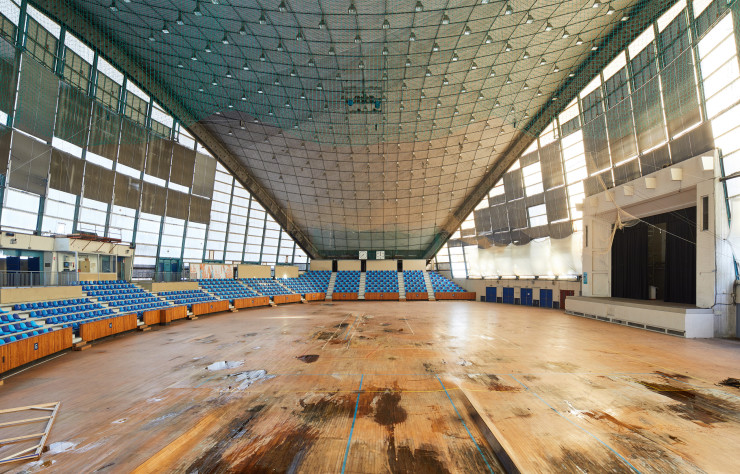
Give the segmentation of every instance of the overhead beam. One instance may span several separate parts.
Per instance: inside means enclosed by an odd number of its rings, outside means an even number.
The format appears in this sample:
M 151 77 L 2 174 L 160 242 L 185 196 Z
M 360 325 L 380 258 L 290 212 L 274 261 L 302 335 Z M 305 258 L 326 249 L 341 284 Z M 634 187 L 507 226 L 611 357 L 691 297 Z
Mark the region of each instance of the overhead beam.
M 56 0 L 34 0 L 33 5 L 83 38 L 80 38 L 94 48 L 108 60 L 123 70 L 136 84 L 155 98 L 170 113 L 182 123 L 190 124 L 187 129 L 209 150 L 274 218 L 281 226 L 310 257 L 314 259 L 321 256 L 318 250 L 300 228 L 277 202 L 270 192 L 262 186 L 246 168 L 226 147 L 220 139 L 199 122 L 196 118 L 177 98 L 167 87 L 144 70 L 136 59 L 118 46 L 112 38 L 97 26 L 91 23 L 76 9 L 67 2 Z
M 647 3 L 633 7 L 629 14 L 630 18 L 625 22 L 619 22 L 612 31 L 598 46 L 598 50 L 592 53 L 578 68 L 574 76 L 564 83 L 551 97 L 558 97 L 554 102 L 551 98 L 540 110 L 509 145 L 494 167 L 489 171 L 452 214 L 447 220 L 424 253 L 424 258 L 428 259 L 432 258 L 460 226 L 464 219 L 468 216 L 512 165 L 550 123 L 577 95 L 586 83 L 597 74 L 663 13 L 674 4 L 676 0 L 653 0 Z

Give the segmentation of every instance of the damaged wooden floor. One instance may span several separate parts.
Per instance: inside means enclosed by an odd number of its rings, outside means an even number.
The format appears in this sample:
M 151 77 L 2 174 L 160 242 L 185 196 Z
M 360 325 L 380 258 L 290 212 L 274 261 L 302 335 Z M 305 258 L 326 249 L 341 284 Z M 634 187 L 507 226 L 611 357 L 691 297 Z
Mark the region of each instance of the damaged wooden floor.
M 61 400 L 61 407 L 48 441 L 50 449 L 38 462 L 0 466 L 0 472 L 222 472 L 393 473 L 498 472 L 502 469 L 474 418 L 479 415 L 523 472 L 740 472 L 740 458 L 732 446 L 740 446 L 740 389 L 722 381 L 740 378 L 740 342 L 720 340 L 687 340 L 568 316 L 559 311 L 469 302 L 349 302 L 292 305 L 220 314 L 100 341 L 87 351 L 66 353 L 8 378 L 0 389 L 0 409 Z

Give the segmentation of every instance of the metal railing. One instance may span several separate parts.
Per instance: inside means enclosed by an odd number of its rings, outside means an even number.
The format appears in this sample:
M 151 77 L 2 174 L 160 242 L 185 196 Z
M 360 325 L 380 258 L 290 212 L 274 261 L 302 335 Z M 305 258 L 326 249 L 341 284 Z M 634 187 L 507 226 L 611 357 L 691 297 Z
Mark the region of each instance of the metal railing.
M 143 280 L 157 282 L 167 282 L 190 281 L 190 276 L 189 269 L 176 272 L 163 272 L 157 271 L 153 268 L 133 268 L 133 280 L 139 281 Z
M 0 287 L 23 287 L 46 286 L 69 286 L 78 284 L 78 273 L 71 271 L 56 272 L 28 271 L 18 271 L 11 270 L 7 271 L 0 271 Z

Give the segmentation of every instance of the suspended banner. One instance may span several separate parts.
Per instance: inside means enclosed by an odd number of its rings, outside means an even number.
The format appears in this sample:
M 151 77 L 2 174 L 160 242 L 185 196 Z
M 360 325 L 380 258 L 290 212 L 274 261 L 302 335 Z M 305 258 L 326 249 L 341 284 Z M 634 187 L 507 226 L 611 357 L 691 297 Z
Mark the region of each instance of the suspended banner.
M 525 245 L 494 246 L 486 249 L 479 248 L 477 252 L 478 260 L 467 259 L 468 274 L 478 274 L 482 277 L 515 276 L 568 276 L 577 275 L 582 272 L 582 236 L 581 232 L 576 232 L 565 238 L 561 239 L 545 238 L 531 241 Z
M 234 275 L 232 265 L 220 264 L 190 264 L 190 279 L 233 279 Z

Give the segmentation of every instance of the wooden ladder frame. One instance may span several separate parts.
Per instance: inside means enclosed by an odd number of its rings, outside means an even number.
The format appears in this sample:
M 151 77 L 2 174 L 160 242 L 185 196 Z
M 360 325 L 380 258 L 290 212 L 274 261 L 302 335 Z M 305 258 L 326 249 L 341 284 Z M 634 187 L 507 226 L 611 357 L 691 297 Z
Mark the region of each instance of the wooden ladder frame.
M 35 417 L 0 423 L 0 429 L 11 426 L 16 426 L 24 424 L 46 421 L 46 425 L 43 432 L 20 436 L 10 438 L 0 439 L 0 446 L 11 444 L 24 441 L 35 438 L 40 438 L 39 443 L 36 445 L 0 459 L 0 464 L 11 462 L 38 459 L 43 451 L 46 441 L 60 406 L 60 402 L 54 402 L 50 403 L 42 404 L 0 410 L 0 415 L 4 414 L 24 411 L 41 410 L 51 412 L 47 416 Z

